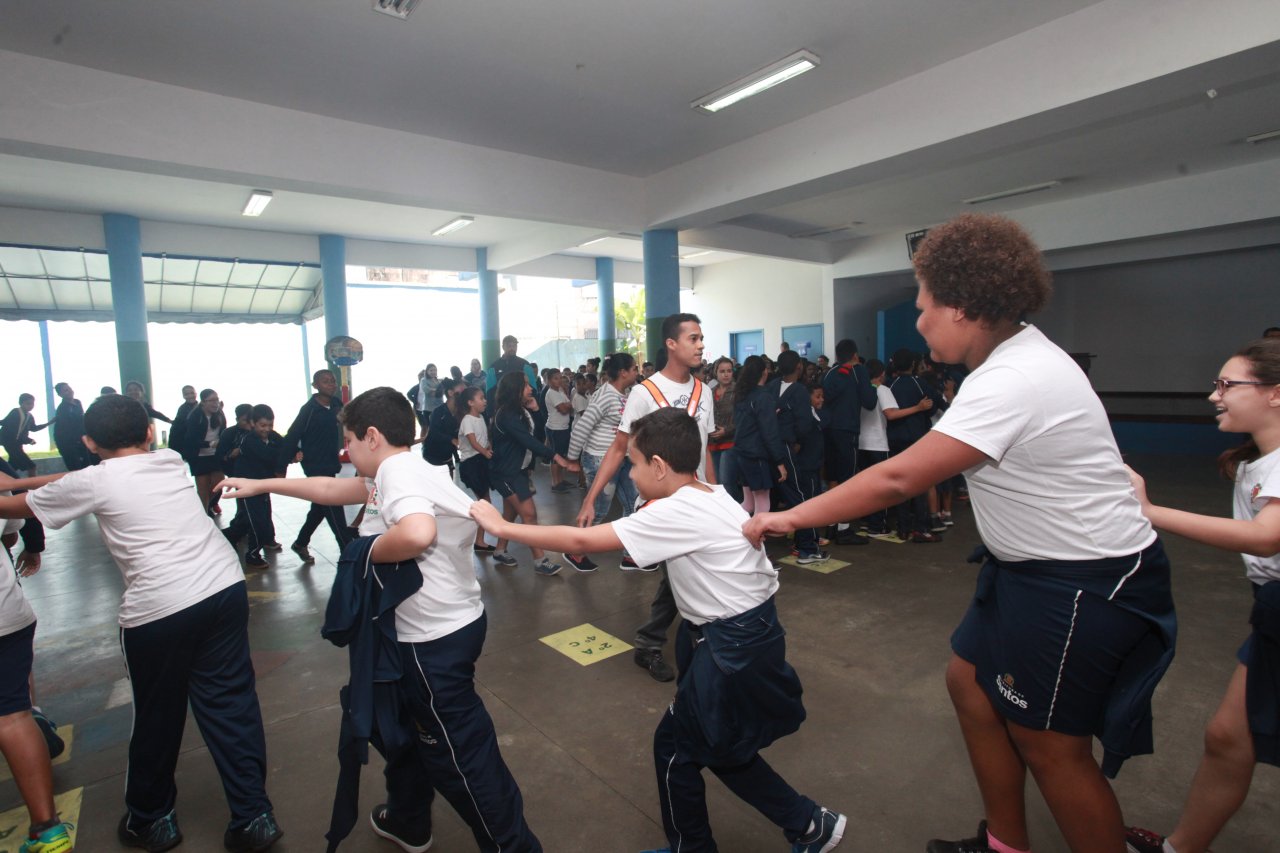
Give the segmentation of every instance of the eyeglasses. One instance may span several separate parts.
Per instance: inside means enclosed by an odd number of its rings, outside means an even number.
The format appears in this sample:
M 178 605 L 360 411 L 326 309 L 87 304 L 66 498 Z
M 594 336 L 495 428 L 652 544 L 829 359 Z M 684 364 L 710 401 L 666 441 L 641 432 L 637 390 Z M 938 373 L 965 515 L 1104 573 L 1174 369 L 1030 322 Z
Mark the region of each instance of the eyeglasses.
M 1218 378 L 1212 381 L 1215 391 L 1220 395 L 1224 393 L 1226 389 L 1235 386 L 1264 386 L 1272 384 L 1260 381 L 1238 380 L 1230 380 Z

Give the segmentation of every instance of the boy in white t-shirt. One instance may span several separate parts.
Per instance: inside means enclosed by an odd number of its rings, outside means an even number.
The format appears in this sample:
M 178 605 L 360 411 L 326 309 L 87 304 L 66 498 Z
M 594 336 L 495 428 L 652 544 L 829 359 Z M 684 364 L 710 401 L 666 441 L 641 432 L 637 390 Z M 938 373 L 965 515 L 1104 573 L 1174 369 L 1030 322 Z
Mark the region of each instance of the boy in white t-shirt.
M 782 828 L 795 853 L 826 853 L 840 842 L 847 820 L 796 792 L 757 753 L 779 738 L 797 730 L 805 715 L 798 676 L 785 660 L 784 633 L 776 613 L 777 573 L 762 548 L 752 546 L 740 534 L 748 516 L 723 488 L 699 481 L 696 471 L 705 456 L 702 431 L 694 419 L 678 407 L 665 407 L 632 422 L 628 452 L 634 481 L 646 503 L 636 513 L 608 524 L 588 528 L 527 526 L 506 522 L 488 502 L 472 504 L 472 514 L 490 533 L 540 547 L 577 553 L 627 549 L 641 562 L 667 562 L 669 582 L 683 621 L 677 640 L 677 661 L 681 672 L 675 697 L 654 734 L 655 768 L 664 827 L 672 851 L 715 850 L 707 815 L 702 768 L 709 767 L 729 789 Z
M 385 773 L 388 801 L 375 807 L 370 819 L 374 832 L 407 850 L 426 851 L 432 842 L 431 803 L 437 790 L 469 825 L 481 850 L 539 853 L 541 846 L 524 820 L 521 792 L 501 757 L 493 723 L 474 687 L 474 668 L 483 646 L 487 623 L 472 556 L 476 528 L 469 515 L 472 500 L 454 485 L 446 468 L 431 465 L 411 450 L 415 431 L 414 411 L 406 398 L 393 388 L 379 387 L 356 396 L 339 413 L 347 447 L 357 478 L 312 477 L 299 479 L 224 480 L 222 486 L 238 497 L 269 492 L 329 505 L 364 505 L 361 536 L 378 535 L 370 556 L 376 564 L 416 560 L 423 577 L 421 589 L 395 609 L 396 630 L 402 661 L 401 692 L 418 733 L 419 749 L 388 757 Z
M 149 451 L 154 435 L 145 407 L 128 397 L 113 395 L 98 398 L 85 413 L 85 445 L 103 462 L 66 475 L 15 482 L 14 487 L 35 489 L 25 494 L 0 500 L 0 517 L 36 516 L 49 528 L 57 530 L 78 517 L 94 514 L 107 548 L 124 576 L 125 588 L 119 612 L 120 638 L 133 694 L 134 716 L 125 789 L 126 811 L 116 831 L 122 844 L 151 851 L 170 849 L 182 841 L 175 810 L 177 791 L 174 778 L 189 703 L 220 776 L 232 816 L 223 843 L 231 851 L 266 851 L 281 835 L 265 790 L 265 740 L 248 643 L 248 598 L 238 559 L 193 490 L 183 460 L 172 450 Z

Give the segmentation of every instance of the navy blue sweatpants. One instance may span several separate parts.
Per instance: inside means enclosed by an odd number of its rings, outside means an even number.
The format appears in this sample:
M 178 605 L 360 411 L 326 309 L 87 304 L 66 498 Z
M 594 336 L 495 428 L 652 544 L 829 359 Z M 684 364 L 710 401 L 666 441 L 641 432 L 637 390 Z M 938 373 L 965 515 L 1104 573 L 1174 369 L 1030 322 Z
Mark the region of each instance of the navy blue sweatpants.
M 230 828 L 239 828 L 273 808 L 265 792 L 265 738 L 248 643 L 248 603 L 246 586 L 242 581 L 170 616 L 133 628 L 121 628 L 120 638 L 133 693 L 134 719 L 130 744 L 125 797 L 130 827 L 139 830 L 173 810 L 177 793 L 174 776 L 186 720 L 188 703 L 220 776 L 231 814 Z
M 261 548 L 275 541 L 274 525 L 271 513 L 270 495 L 262 494 L 236 500 L 237 512 L 231 523 L 224 532 L 233 544 L 248 535 L 246 552 L 260 556 Z
M 487 628 L 487 616 L 483 615 L 450 635 L 422 643 L 399 643 L 403 672 L 401 689 L 418 733 L 418 748 L 387 757 L 385 772 L 388 810 L 399 824 L 429 834 L 431 826 L 431 807 L 435 792 L 439 792 L 470 827 L 482 853 L 541 853 L 541 845 L 524 820 L 522 794 L 501 756 L 492 720 L 474 687 L 475 662 L 481 653 Z

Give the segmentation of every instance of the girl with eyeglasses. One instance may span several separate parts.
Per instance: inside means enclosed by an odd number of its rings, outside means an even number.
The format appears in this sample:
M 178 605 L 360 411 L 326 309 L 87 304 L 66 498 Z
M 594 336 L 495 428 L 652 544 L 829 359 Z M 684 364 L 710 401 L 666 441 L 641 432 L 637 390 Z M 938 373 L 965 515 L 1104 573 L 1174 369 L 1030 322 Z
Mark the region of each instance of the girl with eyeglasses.
M 1254 629 L 1237 653 L 1238 661 L 1221 703 L 1206 727 L 1204 753 L 1176 828 L 1167 839 L 1145 829 L 1130 828 L 1128 843 L 1134 853 L 1202 853 L 1245 801 L 1257 761 L 1280 766 L 1280 338 L 1268 338 L 1249 343 L 1225 363 L 1208 399 L 1215 407 L 1220 431 L 1247 434 L 1250 438 L 1239 447 L 1224 453 L 1219 462 L 1223 475 L 1235 483 L 1232 519 L 1202 515 L 1150 503 L 1142 477 L 1130 472 L 1145 514 L 1157 528 L 1224 549 L 1241 552 L 1256 601 L 1249 620 Z

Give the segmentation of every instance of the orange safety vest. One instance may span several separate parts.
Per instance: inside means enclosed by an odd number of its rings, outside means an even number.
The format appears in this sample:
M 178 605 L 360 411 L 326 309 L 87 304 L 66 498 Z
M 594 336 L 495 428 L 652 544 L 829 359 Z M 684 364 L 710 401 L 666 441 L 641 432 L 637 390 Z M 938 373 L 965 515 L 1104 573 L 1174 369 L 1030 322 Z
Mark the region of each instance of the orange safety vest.
M 696 419 L 698 410 L 703 392 L 704 382 L 695 378 L 693 390 L 686 408 L 688 414 Z M 669 407 L 671 405 L 651 378 L 638 383 L 648 391 L 659 408 Z

